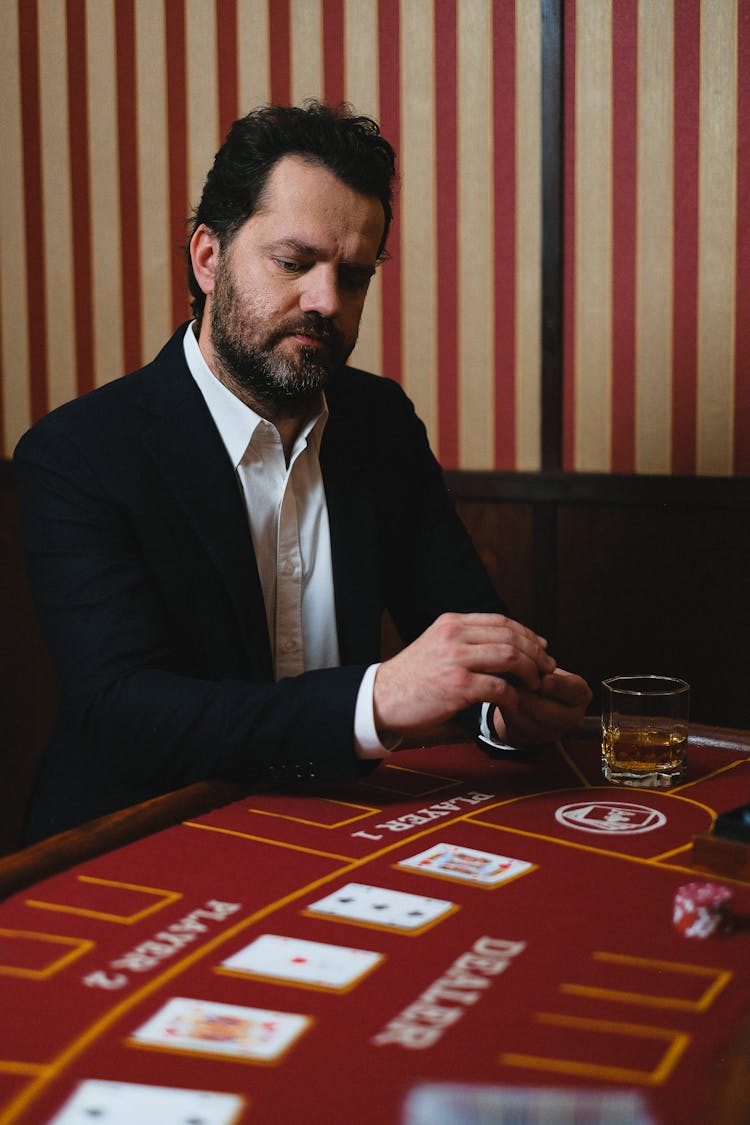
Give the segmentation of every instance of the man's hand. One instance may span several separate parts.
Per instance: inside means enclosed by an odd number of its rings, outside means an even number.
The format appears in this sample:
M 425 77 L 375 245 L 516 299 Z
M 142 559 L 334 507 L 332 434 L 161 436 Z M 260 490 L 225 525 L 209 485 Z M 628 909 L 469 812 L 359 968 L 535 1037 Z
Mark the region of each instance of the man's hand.
M 543 676 L 538 692 L 531 692 L 522 687 L 515 691 L 508 691 L 500 709 L 494 713 L 495 733 L 499 741 L 515 745 L 531 745 L 553 741 L 580 725 L 592 696 L 589 686 L 581 677 L 557 667 L 553 672 Z
M 546 651 L 546 641 L 527 628 L 502 615 L 449 613 L 441 616 L 415 641 L 379 667 L 374 684 L 374 712 L 377 729 L 383 738 L 393 734 L 404 736 L 416 735 L 449 719 L 472 703 L 495 702 L 509 715 L 508 731 L 524 728 L 539 729 L 558 712 L 566 714 L 573 709 L 571 687 L 561 688 L 554 676 L 556 664 Z M 525 699 L 541 691 L 545 682 L 553 685 L 547 708 L 538 713 Z M 511 676 L 515 687 L 510 684 L 503 676 Z

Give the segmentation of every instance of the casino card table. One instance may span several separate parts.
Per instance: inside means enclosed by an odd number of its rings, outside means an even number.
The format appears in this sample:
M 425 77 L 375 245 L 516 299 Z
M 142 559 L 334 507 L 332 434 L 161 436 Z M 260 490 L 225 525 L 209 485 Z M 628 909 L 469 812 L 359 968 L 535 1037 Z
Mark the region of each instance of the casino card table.
M 653 1125 L 711 1125 L 750 1120 L 742 1075 L 750 997 L 750 870 L 742 860 L 708 874 L 710 831 L 716 815 L 750 801 L 750 735 L 697 728 L 691 735 L 688 777 L 670 792 L 605 785 L 593 724 L 557 746 L 494 760 L 472 744 L 448 743 L 398 752 L 357 784 L 247 794 L 225 786 L 193 786 L 191 807 L 171 804 L 178 822 L 158 829 L 153 806 L 132 814 L 136 838 L 123 843 L 122 816 L 38 846 L 0 865 L 0 888 L 11 891 L 0 905 L 0 1125 L 79 1122 L 306 1123 L 313 1125 L 422 1125 L 414 1096 L 459 1083 L 470 1100 L 484 1090 L 522 1090 L 529 1121 L 558 1121 L 541 1100 L 628 1098 Z M 708 879 L 732 891 L 731 925 L 706 938 L 686 937 L 673 922 L 674 893 L 687 884 Z M 480 1120 L 474 1116 L 431 1115 L 432 1122 Z M 90 854 L 65 851 L 74 837 Z M 632 1120 L 602 1114 L 585 1120 Z M 72 854 L 79 861 L 52 874 Z

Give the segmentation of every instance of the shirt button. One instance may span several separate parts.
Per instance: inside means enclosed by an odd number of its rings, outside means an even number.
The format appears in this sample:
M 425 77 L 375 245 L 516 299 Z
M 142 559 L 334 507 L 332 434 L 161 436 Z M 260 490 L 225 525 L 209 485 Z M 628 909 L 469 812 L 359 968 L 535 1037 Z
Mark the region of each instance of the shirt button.
M 284 651 L 288 653 L 295 649 L 295 643 L 292 639 L 288 638 L 283 642 L 282 647 Z
M 285 565 L 283 571 L 284 575 L 288 576 L 292 576 L 295 572 L 295 568 L 294 564 L 289 560 Z

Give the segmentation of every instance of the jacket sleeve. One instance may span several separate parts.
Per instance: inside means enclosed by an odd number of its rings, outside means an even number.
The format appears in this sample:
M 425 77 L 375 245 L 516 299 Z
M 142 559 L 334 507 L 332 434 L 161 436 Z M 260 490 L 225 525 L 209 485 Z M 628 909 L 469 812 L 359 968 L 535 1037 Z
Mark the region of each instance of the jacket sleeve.
M 179 608 L 164 599 L 130 511 L 108 492 L 99 473 L 52 415 L 23 438 L 16 451 L 15 464 L 30 582 L 61 685 L 61 710 L 57 737 L 83 770 L 120 780 L 130 795 L 163 791 L 209 777 L 244 780 L 264 776 L 282 779 L 358 773 L 360 767 L 353 748 L 353 710 L 365 665 L 317 671 L 275 682 L 269 677 L 236 674 L 241 663 L 223 655 L 221 628 L 213 639 L 209 620 L 201 642 L 220 656 L 214 661 L 195 644 L 189 658 L 180 633 Z M 172 586 L 190 591 L 175 572 Z

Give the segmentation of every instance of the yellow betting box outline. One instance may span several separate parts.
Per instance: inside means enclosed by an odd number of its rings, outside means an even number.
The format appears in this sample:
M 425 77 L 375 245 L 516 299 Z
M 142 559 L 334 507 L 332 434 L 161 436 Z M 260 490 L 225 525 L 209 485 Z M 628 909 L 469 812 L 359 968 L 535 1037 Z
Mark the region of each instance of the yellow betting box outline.
M 159 901 L 153 903 L 129 915 L 120 915 L 96 910 L 43 900 L 27 899 L 25 904 L 35 908 L 49 911 L 73 914 L 126 925 L 131 925 L 183 898 L 182 892 L 171 891 L 97 877 L 80 875 L 75 877 L 80 882 L 118 888 L 157 897 Z
M 707 1010 L 732 979 L 733 972 L 686 963 L 679 963 L 595 950 L 591 955 L 594 960 L 614 964 L 627 965 L 661 973 L 673 973 L 707 978 L 709 982 L 700 996 L 695 1000 L 688 1000 L 679 997 L 661 996 L 566 982 L 559 986 L 560 992 L 598 999 L 606 999 L 624 1003 L 694 1012 L 701 1012 Z
M 359 810 L 357 814 L 330 824 L 324 822 L 298 817 L 288 814 L 270 811 L 249 807 L 247 811 L 255 814 L 284 820 L 324 829 L 331 830 L 343 827 L 372 815 L 381 813 L 380 809 L 354 803 L 326 798 L 326 803 L 344 806 Z
M 58 955 L 41 968 L 33 969 L 0 963 L 0 974 L 37 980 L 46 980 L 89 951 L 95 944 L 93 940 L 60 936 L 23 930 L 0 929 L 0 935 L 6 938 L 44 942 L 54 945 L 69 946 L 67 952 Z
M 692 1040 L 691 1036 L 678 1030 L 645 1025 L 562 1015 L 557 1013 L 539 1012 L 534 1016 L 537 1021 L 548 1025 L 593 1032 L 599 1037 L 608 1035 L 647 1039 L 664 1040 L 667 1046 L 656 1066 L 649 1071 L 579 1060 L 512 1052 L 503 1052 L 498 1060 L 507 1065 L 563 1074 L 649 1086 L 661 1085 L 667 1081 Z
M 401 790 L 392 786 L 378 785 L 370 780 L 362 780 L 358 782 L 359 787 L 375 789 L 381 791 L 417 798 L 422 798 L 449 788 L 466 784 L 462 779 L 451 778 L 388 763 L 380 767 L 384 770 L 398 771 L 446 783 L 415 793 L 410 790 Z

